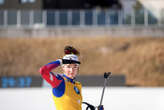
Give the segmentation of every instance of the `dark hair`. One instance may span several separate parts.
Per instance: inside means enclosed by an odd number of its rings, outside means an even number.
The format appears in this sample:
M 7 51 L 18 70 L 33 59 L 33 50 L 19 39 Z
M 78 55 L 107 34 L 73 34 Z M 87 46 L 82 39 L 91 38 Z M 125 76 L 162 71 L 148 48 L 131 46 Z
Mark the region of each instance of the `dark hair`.
M 72 46 L 65 46 L 64 51 L 65 54 L 72 54 L 79 55 L 81 53 L 79 51 Z

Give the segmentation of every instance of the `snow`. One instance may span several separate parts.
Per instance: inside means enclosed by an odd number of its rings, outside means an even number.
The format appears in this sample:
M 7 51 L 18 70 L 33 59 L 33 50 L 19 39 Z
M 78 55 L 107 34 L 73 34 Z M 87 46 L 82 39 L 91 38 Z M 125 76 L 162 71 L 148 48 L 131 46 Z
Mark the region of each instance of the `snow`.
M 164 110 L 164 88 L 149 88 L 129 87 L 109 87 L 107 88 L 106 88 L 104 96 L 103 103 L 105 110 Z M 25 88 L 15 89 L 11 88 L 13 89 L 0 89 L 0 110 L 55 110 L 54 102 L 53 102 L 51 94 L 51 88 Z M 82 90 L 83 97 L 83 101 L 88 102 L 94 105 L 99 105 L 101 97 L 102 92 L 102 88 L 100 87 L 83 87 L 83 92 Z M 83 105 L 83 110 L 85 110 L 86 105 Z

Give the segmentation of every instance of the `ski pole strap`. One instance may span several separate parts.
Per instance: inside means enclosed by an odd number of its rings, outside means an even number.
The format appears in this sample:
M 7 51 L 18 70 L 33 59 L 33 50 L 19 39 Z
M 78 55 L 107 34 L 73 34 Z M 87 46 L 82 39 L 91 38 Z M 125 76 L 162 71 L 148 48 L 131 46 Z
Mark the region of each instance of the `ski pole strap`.
M 87 106 L 86 110 L 95 110 L 95 107 L 92 105 L 86 102 L 82 102 L 82 103 L 87 105 Z

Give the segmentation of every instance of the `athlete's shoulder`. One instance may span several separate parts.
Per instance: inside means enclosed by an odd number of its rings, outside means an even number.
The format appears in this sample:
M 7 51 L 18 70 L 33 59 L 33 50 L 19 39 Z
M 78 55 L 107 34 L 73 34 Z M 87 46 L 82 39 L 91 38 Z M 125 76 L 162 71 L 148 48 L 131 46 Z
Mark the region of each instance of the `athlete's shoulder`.
M 58 74 L 60 73 L 56 74 L 56 78 L 59 80 L 60 80 L 64 79 L 62 74 Z

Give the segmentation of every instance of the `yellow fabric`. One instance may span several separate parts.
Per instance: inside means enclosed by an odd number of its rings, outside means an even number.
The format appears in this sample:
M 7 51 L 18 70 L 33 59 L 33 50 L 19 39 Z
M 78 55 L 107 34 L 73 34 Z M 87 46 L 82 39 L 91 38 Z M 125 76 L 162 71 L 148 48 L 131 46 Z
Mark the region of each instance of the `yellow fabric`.
M 68 81 L 64 78 L 65 82 L 65 91 L 63 95 L 64 96 L 58 97 L 57 97 L 53 95 L 53 99 L 55 103 L 56 109 L 57 110 L 82 110 L 81 105 L 82 105 L 82 101 L 81 88 L 82 87 L 80 82 L 77 82 L 76 80 L 75 84 L 72 83 Z M 75 86 L 80 92 L 80 95 L 79 93 L 78 95 L 74 89 Z

